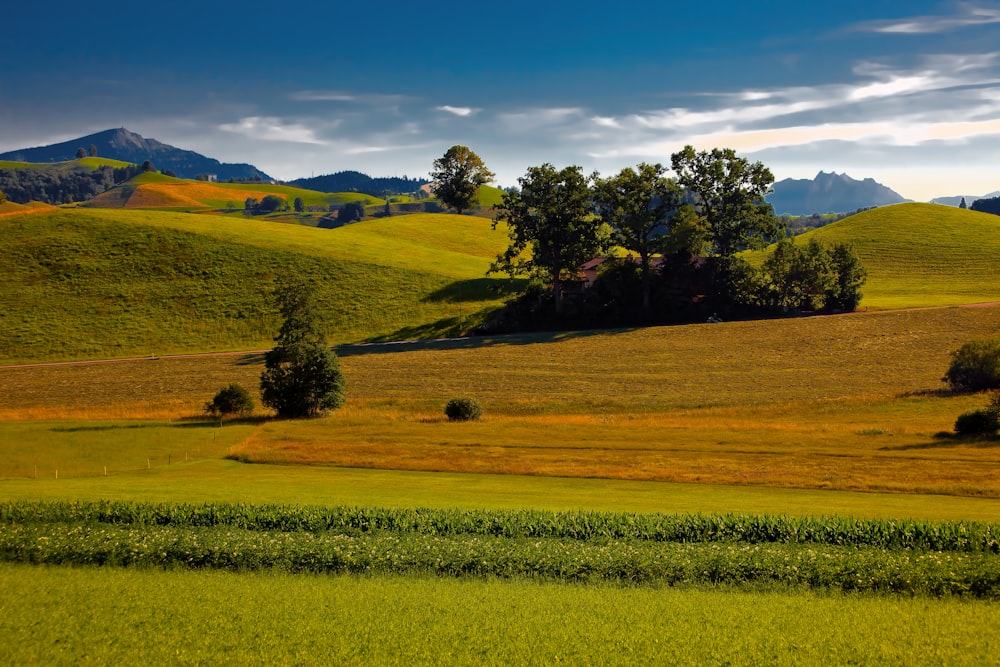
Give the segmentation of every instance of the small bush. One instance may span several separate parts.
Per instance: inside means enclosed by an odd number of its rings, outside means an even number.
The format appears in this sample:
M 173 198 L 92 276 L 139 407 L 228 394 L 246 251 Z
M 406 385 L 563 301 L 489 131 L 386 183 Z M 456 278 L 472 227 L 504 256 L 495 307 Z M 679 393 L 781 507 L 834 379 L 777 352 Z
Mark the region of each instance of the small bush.
M 970 341 L 957 350 L 951 353 L 952 362 L 943 380 L 947 382 L 955 392 L 975 392 L 993 389 L 1000 389 L 1000 339 Z
M 961 414 L 956 420 L 954 429 L 958 434 L 965 435 L 986 435 L 995 434 L 1000 428 L 1000 416 L 996 410 L 991 408 L 986 408 Z
M 218 419 L 228 415 L 246 415 L 254 410 L 254 401 L 248 390 L 238 384 L 234 383 L 218 391 L 211 402 L 207 403 L 205 407 L 206 413 Z
M 478 420 L 482 414 L 482 408 L 479 402 L 473 398 L 457 398 L 449 401 L 445 408 L 445 413 L 450 421 L 463 421 Z

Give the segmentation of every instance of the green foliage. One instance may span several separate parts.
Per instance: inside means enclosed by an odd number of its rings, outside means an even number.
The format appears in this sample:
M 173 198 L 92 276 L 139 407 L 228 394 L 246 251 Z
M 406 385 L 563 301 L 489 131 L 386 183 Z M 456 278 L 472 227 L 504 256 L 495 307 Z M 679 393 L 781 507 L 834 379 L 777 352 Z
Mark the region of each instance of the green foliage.
M 276 195 L 272 195 L 268 194 L 260 202 L 258 206 L 259 211 L 266 213 L 281 210 L 286 206 L 286 200 Z
M 260 380 L 263 404 L 275 410 L 279 417 L 288 418 L 314 417 L 342 406 L 344 402 L 344 380 L 337 357 L 329 347 L 319 328 L 318 314 L 311 289 L 302 283 L 288 282 L 277 288 L 275 295 L 283 323 L 276 338 L 276 346 L 265 354 L 265 367 Z
M 347 223 L 362 220 L 365 215 L 365 207 L 363 203 L 358 201 L 353 201 L 346 204 L 340 209 L 337 218 L 340 221 Z
M 7 199 L 6 194 L 1 189 L 0 192 L 0 204 L 6 203 Z
M 297 196 L 294 200 L 293 204 L 293 208 L 295 212 L 303 212 L 305 208 L 302 198 Z
M 245 415 L 251 413 L 254 408 L 254 401 L 249 391 L 237 383 L 232 383 L 218 391 L 212 400 L 205 407 L 206 413 L 217 418 L 233 415 Z
M 651 313 L 651 261 L 653 254 L 663 250 L 673 221 L 680 212 L 683 193 L 675 181 L 664 177 L 665 170 L 661 164 L 651 165 L 644 163 L 635 168 L 625 168 L 615 176 L 602 179 L 594 175 L 594 193 L 597 212 L 614 231 L 616 244 L 631 252 L 636 253 L 640 261 L 641 297 L 644 318 L 648 320 Z
M 384 509 L 378 508 L 299 508 L 241 505 L 156 505 L 104 502 L 100 503 L 0 504 L 0 561 L 46 564 L 208 568 L 246 571 L 276 568 L 288 572 L 420 574 L 483 577 L 527 577 L 576 582 L 756 585 L 766 583 L 846 591 L 997 598 L 1000 594 L 1000 564 L 995 526 L 978 524 L 743 516 L 669 515 Z
M 964 392 L 976 392 L 1000 388 L 1000 339 L 969 341 L 956 351 L 951 352 L 952 361 L 942 380 L 949 383 L 953 391 Z
M 524 177 L 519 178 L 521 192 L 506 192 L 496 211 L 494 226 L 502 221 L 507 223 L 510 245 L 491 266 L 490 272 L 507 272 L 510 276 L 525 275 L 539 277 L 553 289 L 555 312 L 562 312 L 564 284 L 569 278 L 575 278 L 579 267 L 585 262 L 604 253 L 610 242 L 608 229 L 594 213 L 592 194 L 579 166 L 570 166 L 558 171 L 549 163 L 530 168 Z
M 435 182 L 434 194 L 440 201 L 460 214 L 478 204 L 478 195 L 480 187 L 492 181 L 496 174 L 487 169 L 481 158 L 466 146 L 456 145 L 448 149 L 444 156 L 435 160 L 430 175 Z
M 791 239 L 784 239 L 776 245 L 771 255 L 762 266 L 763 293 L 762 300 L 768 306 L 785 310 L 819 311 L 824 310 L 853 311 L 861 299 L 860 288 L 864 283 L 866 273 L 854 251 L 847 244 L 838 244 L 830 251 L 815 237 L 811 237 L 807 243 L 798 245 Z
M 679 184 L 694 194 L 696 211 L 705 218 L 710 241 L 718 255 L 727 258 L 744 249 L 758 247 L 779 236 L 783 229 L 772 208 L 765 200 L 774 179 L 769 169 L 759 162 L 751 163 L 744 158 L 739 158 L 732 149 L 714 149 L 709 152 L 696 152 L 692 146 L 686 146 L 683 150 L 671 156 L 672 166 Z
M 975 410 L 961 414 L 956 420 L 954 427 L 955 432 L 961 435 L 986 435 L 995 434 L 1000 428 L 1000 415 L 995 407 Z
M 483 412 L 481 404 L 475 398 L 467 397 L 450 399 L 443 410 L 450 421 L 471 421 L 480 419 Z

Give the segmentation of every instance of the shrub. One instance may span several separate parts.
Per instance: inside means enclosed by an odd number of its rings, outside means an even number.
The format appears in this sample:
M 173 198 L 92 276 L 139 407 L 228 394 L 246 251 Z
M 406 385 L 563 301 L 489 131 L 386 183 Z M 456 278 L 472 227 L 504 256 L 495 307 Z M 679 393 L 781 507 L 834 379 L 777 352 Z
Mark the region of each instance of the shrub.
M 482 414 L 482 408 L 479 402 L 473 398 L 457 398 L 449 400 L 445 408 L 445 413 L 450 421 L 463 421 L 478 420 Z
M 952 362 L 942 381 L 948 382 L 954 391 L 967 392 L 975 392 L 993 389 L 1000 389 L 1000 339 L 970 341 L 957 350 L 951 353 Z
M 225 387 L 220 389 L 211 402 L 207 403 L 205 407 L 206 412 L 213 417 L 220 418 L 229 415 L 246 415 L 254 410 L 254 401 L 248 390 L 235 382 Z
M 963 435 L 987 435 L 996 433 L 1000 428 L 1000 417 L 996 408 L 985 408 L 961 414 L 956 420 L 954 429 L 956 433 Z

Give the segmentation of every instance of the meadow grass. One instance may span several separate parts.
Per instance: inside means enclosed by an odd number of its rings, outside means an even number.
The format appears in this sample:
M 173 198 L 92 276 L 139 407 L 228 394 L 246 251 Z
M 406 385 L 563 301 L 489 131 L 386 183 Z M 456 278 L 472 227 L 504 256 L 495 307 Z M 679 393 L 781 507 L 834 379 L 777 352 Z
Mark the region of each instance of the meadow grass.
M 277 276 L 295 274 L 314 283 L 334 342 L 360 340 L 425 326 L 429 335 L 458 334 L 464 317 L 499 303 L 500 295 L 490 289 L 504 281 L 483 279 L 489 262 L 482 247 L 501 240 L 485 220 L 442 216 L 425 224 L 448 225 L 470 243 L 472 254 L 435 248 L 417 240 L 401 244 L 402 255 L 391 252 L 392 243 L 380 230 L 381 222 L 363 223 L 372 234 L 354 228 L 346 239 L 337 234 L 342 230 L 323 230 L 270 223 L 148 211 L 77 210 L 4 217 L 0 267 L 6 277 L 0 295 L 0 359 L 5 362 L 124 356 L 219 349 L 258 349 L 269 345 L 278 325 L 268 294 Z M 424 223 L 418 220 L 409 222 L 412 231 Z
M 981 665 L 994 663 L 996 648 L 987 629 L 1000 621 L 995 603 L 949 599 L 913 600 L 862 595 L 838 596 L 808 592 L 759 592 L 704 588 L 622 588 L 513 581 L 446 580 L 420 577 L 375 577 L 134 570 L 24 566 L 0 564 L 0 633 L 0 658 L 11 664 L 298 664 L 309 663 L 410 665 L 415 664 L 484 665 L 535 664 L 691 665 L 712 664 L 917 664 Z
M 869 491 L 1000 496 L 1000 449 L 995 441 L 947 437 L 958 414 L 987 402 L 982 396 L 956 396 L 940 392 L 949 352 L 968 338 L 996 332 L 1000 308 L 960 308 L 636 330 L 600 334 L 519 337 L 343 348 L 342 365 L 350 396 L 346 408 L 320 420 L 263 422 L 231 445 L 227 455 L 247 462 L 571 477 L 591 477 Z M 261 369 L 261 355 L 146 360 L 108 364 L 0 369 L 0 417 L 8 419 L 195 417 L 217 389 L 233 381 L 254 388 Z M 483 421 L 463 424 L 448 423 L 442 412 L 448 398 L 475 395 L 487 409 Z
M 397 507 L 402 508 L 525 509 L 697 513 L 780 514 L 794 516 L 830 515 L 875 518 L 1000 522 L 1000 500 L 993 498 L 917 494 L 858 492 L 737 485 L 693 484 L 628 480 L 406 471 L 282 465 L 249 465 L 218 459 L 183 460 L 178 449 L 170 466 L 164 456 L 154 459 L 152 468 L 113 473 L 105 478 L 99 468 L 56 479 L 52 471 L 40 471 L 38 478 L 26 477 L 0 479 L 0 501 L 123 500 L 173 503 L 216 502 Z
M 990 214 L 935 204 L 910 203 L 881 207 L 860 213 L 797 237 L 799 244 L 813 237 L 829 243 L 851 243 L 867 270 L 867 282 L 863 289 L 862 306 L 872 308 L 898 308 L 996 301 L 1000 295 L 1000 218 Z

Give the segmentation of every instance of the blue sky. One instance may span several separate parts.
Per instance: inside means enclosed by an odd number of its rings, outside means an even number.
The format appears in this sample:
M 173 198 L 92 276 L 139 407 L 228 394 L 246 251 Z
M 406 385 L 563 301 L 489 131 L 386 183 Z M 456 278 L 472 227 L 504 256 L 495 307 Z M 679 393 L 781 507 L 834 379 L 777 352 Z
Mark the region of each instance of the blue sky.
M 0 151 L 54 143 L 117 126 L 228 162 L 249 162 L 282 180 L 354 169 L 376 176 L 424 176 L 450 145 L 465 144 L 481 155 L 503 186 L 515 183 L 528 167 L 545 162 L 608 174 L 643 161 L 669 163 L 669 154 L 690 143 L 701 149 L 726 146 L 769 166 L 777 178 L 811 178 L 820 170 L 874 178 L 915 201 L 946 195 L 980 195 L 1000 188 L 1000 0 L 931 2 L 922 0 L 819 3 L 784 0 L 765 2 L 552 2 L 310 3 L 198 2 L 99 4 L 74 2 L 14 2 L 0 13 Z

